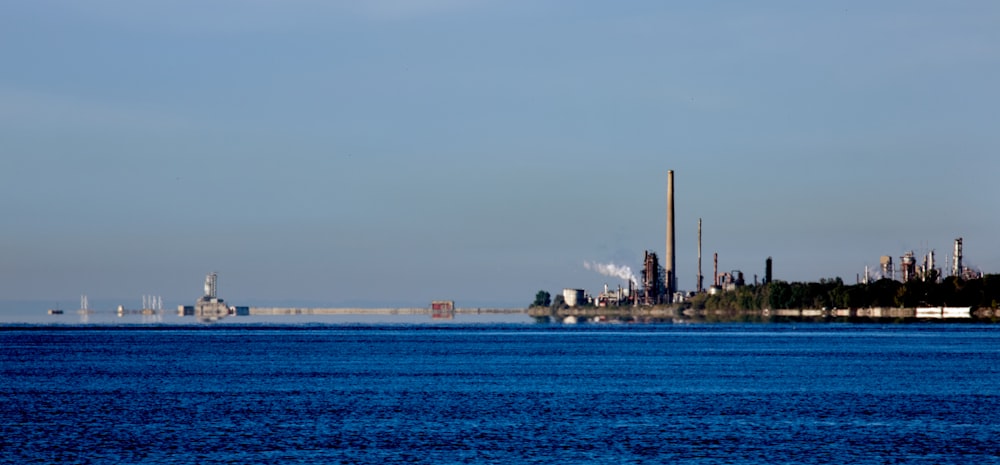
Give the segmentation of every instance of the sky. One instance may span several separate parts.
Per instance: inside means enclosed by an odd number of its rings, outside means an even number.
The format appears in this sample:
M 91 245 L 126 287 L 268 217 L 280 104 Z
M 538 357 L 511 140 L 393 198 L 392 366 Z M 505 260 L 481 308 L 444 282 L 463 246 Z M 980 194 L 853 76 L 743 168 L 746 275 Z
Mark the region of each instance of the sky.
M 664 255 L 667 170 L 675 170 L 678 286 L 693 290 L 697 274 L 697 221 L 703 219 L 703 272 L 711 281 L 713 252 L 719 254 L 719 268 L 763 276 L 765 258 L 774 257 L 774 279 L 803 282 L 839 276 L 849 283 L 884 256 L 935 251 L 942 266 L 957 237 L 964 237 L 965 263 L 989 273 L 1000 273 L 1000 176 L 1000 53 L 1000 3 L 989 1 L 556 2 L 544 0 L 375 0 L 361 1 L 277 0 L 37 1 L 0 3 L 0 300 L 133 299 L 160 294 L 168 305 L 194 303 L 207 272 L 219 272 L 219 295 L 237 306 L 289 302 L 368 306 L 426 306 L 433 299 L 453 299 L 459 307 L 526 306 L 538 291 L 623 285 L 584 266 L 587 262 L 630 266 L 638 274 L 645 249 Z

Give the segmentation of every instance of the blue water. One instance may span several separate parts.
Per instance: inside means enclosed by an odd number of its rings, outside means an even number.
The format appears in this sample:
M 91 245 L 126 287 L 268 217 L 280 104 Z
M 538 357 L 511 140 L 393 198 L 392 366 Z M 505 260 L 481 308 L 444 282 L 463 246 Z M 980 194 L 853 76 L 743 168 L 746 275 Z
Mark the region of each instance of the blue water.
M 659 463 L 1000 463 L 1000 331 L 990 326 L 954 325 L 814 325 L 571 326 L 493 325 L 52 328 L 30 327 L 0 330 L 0 463 Z

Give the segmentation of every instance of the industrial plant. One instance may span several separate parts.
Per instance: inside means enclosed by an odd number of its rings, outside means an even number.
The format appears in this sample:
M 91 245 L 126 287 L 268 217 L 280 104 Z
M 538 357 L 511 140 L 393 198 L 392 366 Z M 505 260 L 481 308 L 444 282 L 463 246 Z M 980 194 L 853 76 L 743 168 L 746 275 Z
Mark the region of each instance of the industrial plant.
M 748 285 L 747 279 L 741 270 L 719 271 L 719 253 L 713 253 L 713 271 L 711 284 L 706 290 L 702 268 L 702 218 L 697 219 L 697 259 L 696 290 L 688 292 L 680 290 L 677 283 L 678 270 L 676 261 L 675 218 L 675 173 L 670 169 L 667 173 L 665 254 L 661 263 L 660 258 L 654 251 L 644 250 L 640 278 L 633 277 L 629 267 L 610 264 L 606 265 L 585 263 L 585 267 L 595 270 L 607 275 L 625 279 L 627 285 L 614 288 L 605 284 L 603 290 L 594 296 L 579 288 L 565 288 L 562 293 L 560 305 L 570 308 L 583 307 L 669 307 L 681 304 L 701 294 L 714 295 L 725 292 L 731 292 Z M 962 254 L 963 238 L 956 238 L 950 260 L 943 268 L 936 266 L 934 249 L 923 256 L 921 265 L 913 250 L 901 256 L 897 268 L 891 256 L 881 256 L 879 269 L 875 272 L 865 266 L 864 274 L 857 276 L 857 284 L 868 284 L 883 279 L 904 283 L 910 281 L 939 282 L 947 276 L 952 276 L 965 281 L 982 278 L 984 273 L 964 265 Z M 773 258 L 768 256 L 764 262 L 764 274 L 761 281 L 755 273 L 751 284 L 756 286 L 773 282 Z
M 648 250 L 644 252 L 640 288 L 635 279 L 629 279 L 627 288 L 610 289 L 605 285 L 604 291 L 595 296 L 587 295 L 584 289 L 568 288 L 563 290 L 563 301 L 568 308 L 583 305 L 592 305 L 600 307 L 615 306 L 645 306 L 668 305 L 682 302 L 695 294 L 705 292 L 702 268 L 702 218 L 698 219 L 698 260 L 696 282 L 697 290 L 688 294 L 678 289 L 675 229 L 675 203 L 674 170 L 669 170 L 667 174 L 665 255 L 662 266 L 656 253 Z M 732 289 L 745 284 L 743 273 L 738 270 L 719 273 L 718 268 L 718 254 L 714 253 L 714 261 L 713 284 L 706 292 L 713 293 Z M 769 270 L 765 279 L 770 280 Z M 770 256 L 767 265 L 770 270 Z
M 967 266 L 963 263 L 963 238 L 959 237 L 954 240 L 953 253 L 950 259 L 950 267 L 947 259 L 944 268 L 936 268 L 935 251 L 931 250 L 922 257 L 922 263 L 918 265 L 915 253 L 910 251 L 901 256 L 898 269 L 894 266 L 893 257 L 887 255 L 880 257 L 880 264 L 878 272 L 873 275 L 869 267 L 865 267 L 864 274 L 858 277 L 857 281 L 861 284 L 867 284 L 879 279 L 899 280 L 903 282 L 914 280 L 919 280 L 929 282 L 937 282 L 946 276 L 953 276 L 963 280 L 979 279 L 984 276 L 983 272 Z M 944 274 L 946 269 L 949 274 Z

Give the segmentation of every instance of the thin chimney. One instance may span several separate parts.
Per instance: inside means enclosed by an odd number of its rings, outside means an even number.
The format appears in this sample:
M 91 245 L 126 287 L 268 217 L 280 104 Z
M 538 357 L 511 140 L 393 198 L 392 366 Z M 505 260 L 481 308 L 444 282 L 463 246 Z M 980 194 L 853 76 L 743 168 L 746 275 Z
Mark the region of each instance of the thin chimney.
M 697 292 L 703 292 L 703 285 L 702 262 L 702 220 L 703 219 L 699 218 L 698 223 L 698 263 L 697 286 Z
M 667 302 L 672 302 L 673 296 L 677 289 L 676 282 L 675 235 L 674 227 L 675 223 L 674 210 L 674 170 L 668 170 L 667 195 L 667 225 L 665 266 L 667 295 Z
M 716 252 L 713 256 L 714 267 L 713 276 L 713 282 L 715 287 L 719 287 L 718 262 L 718 253 Z

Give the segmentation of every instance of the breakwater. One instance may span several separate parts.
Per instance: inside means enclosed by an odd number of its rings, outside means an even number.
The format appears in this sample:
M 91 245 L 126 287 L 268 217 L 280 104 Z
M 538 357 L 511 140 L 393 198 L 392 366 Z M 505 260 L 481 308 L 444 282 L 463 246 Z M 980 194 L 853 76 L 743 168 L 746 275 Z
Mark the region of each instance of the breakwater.
M 178 307 L 178 315 L 182 317 L 187 316 L 194 316 L 200 320 L 211 321 L 229 317 L 264 316 L 323 316 L 356 315 L 393 316 L 424 315 L 434 319 L 451 319 L 458 315 L 498 315 L 525 314 L 528 310 L 521 308 L 437 308 L 415 307 L 378 308 L 320 307 L 258 307 L 236 306 L 229 307 L 219 304 L 213 305 L 185 306 Z
M 248 307 L 247 315 L 382 315 L 423 315 L 446 314 L 517 314 L 526 313 L 526 309 L 520 308 L 516 309 L 510 308 L 456 308 L 452 310 L 434 310 L 426 308 L 308 308 L 286 307 Z

